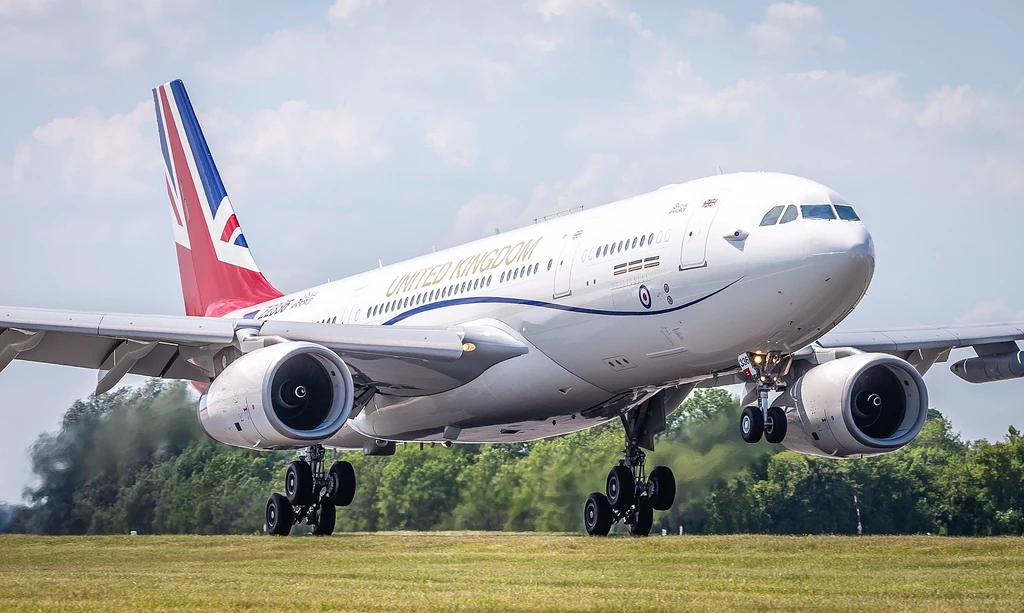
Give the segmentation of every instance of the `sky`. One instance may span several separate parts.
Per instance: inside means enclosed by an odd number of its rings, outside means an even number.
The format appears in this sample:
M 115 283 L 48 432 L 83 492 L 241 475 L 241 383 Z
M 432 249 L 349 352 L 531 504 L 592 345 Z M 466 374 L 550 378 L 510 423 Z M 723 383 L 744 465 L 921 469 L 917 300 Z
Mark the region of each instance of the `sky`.
M 531 223 L 538 216 L 582 205 L 592 206 L 723 171 L 784 171 L 821 181 L 852 201 L 875 238 L 877 266 L 869 293 L 840 329 L 1024 320 L 1020 241 L 1024 221 L 1024 41 L 1019 35 L 1024 3 L 1008 1 L 901 3 L 880 0 L 800 2 L 657 2 L 650 0 L 516 0 L 505 2 L 354 0 L 297 3 L 181 0 L 0 0 L 0 305 L 181 315 L 183 309 L 150 89 L 174 78 L 184 79 L 257 262 L 279 290 L 292 291 L 489 234 Z M 41 432 L 56 429 L 64 410 L 95 387 L 95 372 L 15 362 L 0 375 L 0 500 L 18 501 L 31 479 L 26 450 Z M 1012 423 L 1024 428 L 1024 380 L 975 386 L 962 382 L 940 364 L 927 375 L 932 406 L 946 413 L 965 438 L 1000 439 Z

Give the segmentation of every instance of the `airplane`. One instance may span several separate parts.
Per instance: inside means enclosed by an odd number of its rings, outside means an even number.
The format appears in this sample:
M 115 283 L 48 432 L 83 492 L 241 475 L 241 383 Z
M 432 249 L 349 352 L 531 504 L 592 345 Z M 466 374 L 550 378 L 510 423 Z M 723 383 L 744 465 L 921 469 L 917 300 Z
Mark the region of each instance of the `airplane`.
M 298 450 L 298 459 L 287 468 L 282 492 L 270 495 L 265 514 L 268 533 L 285 535 L 304 521 L 317 536 L 333 533 L 337 507 L 352 503 L 357 476 L 348 461 L 326 466 L 326 449 L 362 449 L 366 455 L 393 455 L 397 443 L 463 444 L 529 442 L 620 420 L 624 430 L 624 456 L 608 473 L 604 491 L 589 495 L 582 513 L 587 534 L 605 535 L 621 521 L 631 535 L 646 536 L 652 528 L 653 512 L 673 506 L 676 478 L 665 465 L 646 470 L 645 457 L 669 416 L 695 388 L 744 384 L 739 434 L 748 444 L 764 440 L 804 454 L 855 459 L 895 451 L 916 438 L 930 406 L 923 376 L 934 364 L 947 362 L 952 348 L 972 347 L 977 355 L 953 363 L 950 370 L 970 384 L 1024 377 L 1024 322 L 833 332 L 867 292 L 875 267 L 873 239 L 852 204 L 831 188 L 803 177 L 765 172 L 718 174 L 569 214 L 290 294 L 278 292 L 257 266 L 182 81 L 174 80 L 152 90 L 186 316 L 123 314 L 0 307 L 0 371 L 14 359 L 98 369 L 97 395 L 111 389 L 127 374 L 191 381 L 202 392 L 196 414 L 205 432 L 220 443 L 256 450 Z

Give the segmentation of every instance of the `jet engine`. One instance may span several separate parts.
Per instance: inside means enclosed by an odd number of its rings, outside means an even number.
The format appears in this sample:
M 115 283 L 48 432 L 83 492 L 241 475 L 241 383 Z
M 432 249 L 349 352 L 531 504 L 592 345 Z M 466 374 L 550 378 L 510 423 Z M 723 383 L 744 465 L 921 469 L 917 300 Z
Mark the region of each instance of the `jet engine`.
M 198 419 L 208 435 L 219 442 L 239 447 L 262 449 L 279 449 L 305 447 L 325 440 L 339 431 L 348 418 L 353 406 L 353 382 L 349 368 L 335 353 L 319 345 L 303 342 L 284 342 L 258 349 L 243 355 L 232 363 L 211 383 L 208 392 L 199 400 Z
M 915 368 L 902 359 L 885 354 L 860 353 L 811 367 L 775 404 L 787 407 L 787 431 L 781 446 L 800 453 L 829 457 L 862 457 L 887 453 L 901 448 L 916 437 L 924 425 L 928 407 L 927 389 L 922 377 Z

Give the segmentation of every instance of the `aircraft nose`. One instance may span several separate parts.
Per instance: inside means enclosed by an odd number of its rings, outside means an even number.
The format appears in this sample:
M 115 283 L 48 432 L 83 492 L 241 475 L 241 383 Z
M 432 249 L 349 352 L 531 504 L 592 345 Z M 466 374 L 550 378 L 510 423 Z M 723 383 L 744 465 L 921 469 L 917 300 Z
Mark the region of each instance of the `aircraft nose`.
M 838 222 L 818 223 L 814 226 L 807 226 L 815 230 L 808 235 L 810 249 L 816 254 L 825 254 L 848 255 L 855 259 L 870 259 L 873 263 L 875 256 L 874 242 L 869 232 L 862 223 L 840 221 Z

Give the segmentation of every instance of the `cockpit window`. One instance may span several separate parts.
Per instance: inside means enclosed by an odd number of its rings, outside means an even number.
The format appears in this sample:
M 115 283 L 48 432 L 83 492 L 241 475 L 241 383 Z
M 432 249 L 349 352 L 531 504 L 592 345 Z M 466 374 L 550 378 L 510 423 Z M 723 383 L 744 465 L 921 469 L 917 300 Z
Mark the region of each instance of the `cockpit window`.
M 836 219 L 836 215 L 831 205 L 825 204 L 823 205 L 802 205 L 800 206 L 802 217 L 805 219 L 832 220 Z
M 770 226 L 776 224 L 785 207 L 781 205 L 772 208 L 766 213 L 759 226 Z
M 834 205 L 840 219 L 848 221 L 860 221 L 860 219 L 851 206 L 835 204 L 837 205 Z
M 798 209 L 793 205 L 789 205 L 786 210 L 781 219 L 780 223 L 783 224 L 791 222 L 798 218 Z

